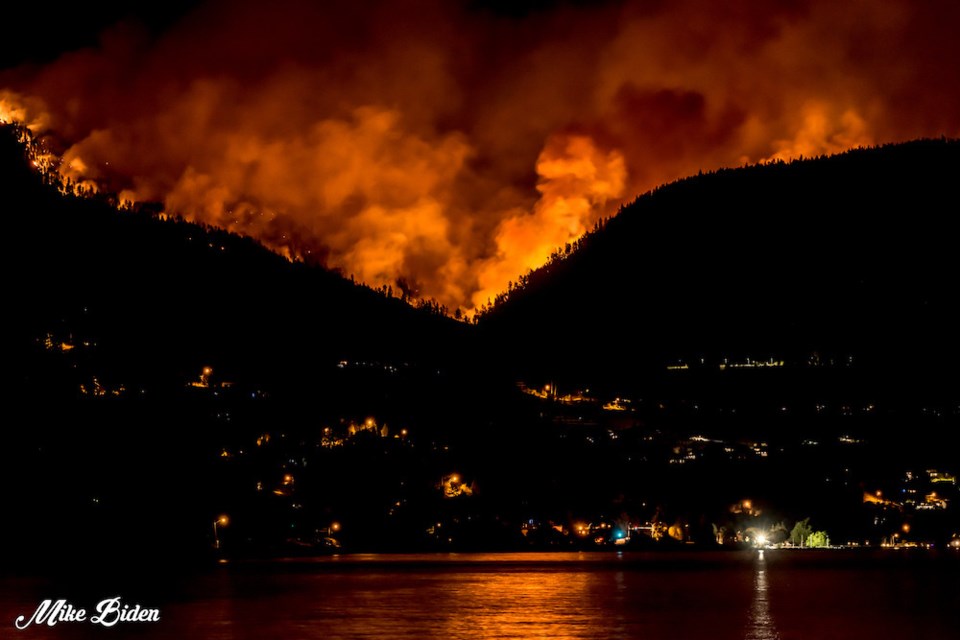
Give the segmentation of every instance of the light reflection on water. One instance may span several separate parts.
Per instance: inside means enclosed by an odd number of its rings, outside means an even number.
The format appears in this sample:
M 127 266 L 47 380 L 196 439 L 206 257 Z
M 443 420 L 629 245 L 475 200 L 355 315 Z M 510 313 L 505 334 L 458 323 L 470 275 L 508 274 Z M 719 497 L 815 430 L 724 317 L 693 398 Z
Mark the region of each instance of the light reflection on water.
M 753 601 L 750 609 L 746 640 L 779 640 L 780 636 L 777 630 L 770 611 L 770 605 L 768 597 L 768 589 L 764 551 L 759 549 L 756 567 Z
M 418 559 L 414 557 L 374 558 L 372 568 L 365 567 L 366 559 L 351 558 L 338 561 L 346 572 L 292 575 L 295 594 L 310 593 L 314 596 L 300 602 L 289 622 L 289 637 L 316 638 L 547 638 L 558 640 L 588 638 L 695 638 L 711 629 L 710 638 L 742 638 L 742 614 L 749 602 L 749 574 L 689 566 L 648 566 L 645 571 L 608 554 L 484 555 Z M 257 638 L 269 628 L 256 629 L 275 607 L 269 596 L 252 598 L 229 616 L 235 622 L 218 630 L 223 638 Z M 281 605 L 289 612 L 292 608 L 288 598 Z
M 956 638 L 960 600 L 955 564 L 923 564 L 845 563 L 837 556 L 768 552 L 763 561 L 754 553 L 700 553 L 662 554 L 446 554 L 394 556 L 347 556 L 309 561 L 232 564 L 165 583 L 145 581 L 126 583 L 107 578 L 88 594 L 36 580 L 0 577 L 0 638 L 9 636 L 15 615 L 30 613 L 42 597 L 69 597 L 90 607 L 107 594 L 161 608 L 161 624 L 105 629 L 77 625 L 37 628 L 14 634 L 19 638 L 207 638 L 218 640 L 390 638 L 400 640 L 547 638 L 554 640 L 600 638 L 747 640 L 796 640 L 810 638 L 874 639 L 888 637 Z M 76 584 L 89 589 L 88 580 Z
M 455 602 L 444 622 L 442 634 L 447 637 L 468 637 L 472 635 L 485 638 L 520 637 L 555 637 L 558 631 L 571 638 L 588 637 L 596 614 L 595 608 L 590 606 L 588 595 L 589 586 L 594 577 L 585 573 L 573 574 L 547 574 L 528 576 L 522 574 L 480 575 L 459 581 L 454 596 Z

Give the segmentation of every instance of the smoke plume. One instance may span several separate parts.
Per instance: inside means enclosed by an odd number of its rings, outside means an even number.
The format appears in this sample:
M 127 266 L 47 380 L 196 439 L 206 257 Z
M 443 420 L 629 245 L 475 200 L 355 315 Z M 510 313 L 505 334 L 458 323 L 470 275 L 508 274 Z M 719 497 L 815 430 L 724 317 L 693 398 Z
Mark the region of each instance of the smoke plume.
M 207 3 L 158 35 L 129 22 L 102 32 L 97 46 L 64 54 L 49 64 L 0 71 L 0 119 L 18 119 L 61 146 L 65 176 L 117 192 L 124 200 L 161 201 L 167 211 L 253 236 L 286 256 L 316 259 L 376 287 L 387 284 L 470 312 L 627 200 L 665 181 L 720 167 L 840 151 L 855 146 L 927 136 L 960 135 L 960 40 L 954 37 L 960 6 L 950 2 L 833 2 L 829 0 L 706 2 L 609 2 L 600 6 L 556 4 L 508 15 L 480 3 L 460 5 L 440 0 L 319 3 L 283 0 L 279 2 Z

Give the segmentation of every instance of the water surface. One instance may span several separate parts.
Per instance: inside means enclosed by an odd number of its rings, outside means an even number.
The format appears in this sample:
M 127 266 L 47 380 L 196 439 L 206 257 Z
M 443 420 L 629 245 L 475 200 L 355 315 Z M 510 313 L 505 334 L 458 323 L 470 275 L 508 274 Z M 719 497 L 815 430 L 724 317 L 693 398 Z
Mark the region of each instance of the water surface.
M 14 577 L 0 578 L 0 638 L 87 638 L 338 639 L 550 638 L 554 640 L 597 638 L 752 640 L 922 638 L 926 640 L 957 640 L 960 636 L 960 558 L 953 556 L 828 552 L 767 551 L 761 556 L 755 552 L 634 554 L 628 553 L 357 555 L 305 560 L 226 564 L 204 572 L 161 577 L 142 575 L 73 577 L 66 580 Z M 162 610 L 157 624 L 122 624 L 110 629 L 75 623 L 17 631 L 12 624 L 16 615 L 32 613 L 41 599 L 63 597 L 90 609 L 102 598 L 115 596 Z

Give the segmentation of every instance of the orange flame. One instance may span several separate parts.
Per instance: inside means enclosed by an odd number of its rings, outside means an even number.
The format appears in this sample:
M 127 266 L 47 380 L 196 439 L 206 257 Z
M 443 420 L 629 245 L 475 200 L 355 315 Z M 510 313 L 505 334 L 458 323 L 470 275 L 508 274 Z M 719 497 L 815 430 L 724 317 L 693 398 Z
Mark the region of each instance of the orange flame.
M 951 27 L 960 20 L 960 5 L 892 0 L 881 5 L 808 0 L 785 3 L 630 2 L 571 7 L 563 4 L 519 16 L 449 2 L 380 0 L 371 5 L 281 0 L 202 6 L 155 39 L 123 24 L 108 30 L 97 47 L 67 54 L 46 66 L 0 71 L 0 120 L 18 120 L 57 139 L 66 150 L 59 170 L 77 184 L 116 191 L 121 201 L 155 200 L 171 212 L 254 236 L 284 255 L 313 257 L 375 286 L 389 284 L 470 312 L 627 200 L 659 184 L 705 169 L 833 152 L 864 144 L 960 133 L 960 44 Z
M 605 152 L 598 149 L 591 138 L 583 135 L 564 135 L 551 138 L 535 163 L 539 180 L 537 188 L 541 196 L 530 213 L 519 211 L 501 221 L 495 233 L 496 253 L 480 267 L 478 277 L 479 289 L 473 296 L 473 306 L 479 307 L 502 291 L 510 280 L 544 263 L 555 249 L 582 236 L 605 211 L 605 205 L 623 195 L 627 176 L 624 156 L 617 150 Z

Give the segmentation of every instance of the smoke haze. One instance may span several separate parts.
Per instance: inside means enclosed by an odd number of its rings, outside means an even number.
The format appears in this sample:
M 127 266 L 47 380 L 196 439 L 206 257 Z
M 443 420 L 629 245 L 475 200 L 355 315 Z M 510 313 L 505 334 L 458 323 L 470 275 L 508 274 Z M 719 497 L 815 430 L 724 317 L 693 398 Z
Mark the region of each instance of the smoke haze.
M 827 0 L 708 2 L 616 2 L 600 6 L 550 5 L 518 15 L 442 1 L 207 3 L 157 34 L 130 22 L 104 30 L 97 46 L 67 53 L 50 63 L 0 70 L 0 119 L 20 119 L 64 149 L 64 175 L 118 192 L 122 199 L 162 201 L 169 212 L 250 235 L 287 256 L 315 259 L 374 286 L 391 285 L 455 308 L 474 309 L 642 191 L 698 171 L 771 159 L 814 155 L 916 137 L 960 134 L 960 5 L 949 2 L 834 2 Z

